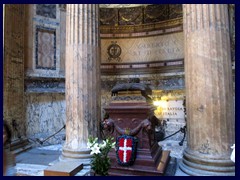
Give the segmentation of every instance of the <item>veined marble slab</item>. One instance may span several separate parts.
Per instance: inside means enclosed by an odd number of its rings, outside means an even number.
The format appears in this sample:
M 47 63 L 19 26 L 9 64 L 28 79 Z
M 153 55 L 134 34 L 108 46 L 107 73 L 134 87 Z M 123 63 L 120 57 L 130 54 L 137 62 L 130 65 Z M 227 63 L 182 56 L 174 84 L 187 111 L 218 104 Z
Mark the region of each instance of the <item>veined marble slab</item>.
M 56 144 L 58 145 L 54 145 L 39 147 L 37 147 L 37 149 L 44 150 L 51 150 L 58 151 L 62 151 L 62 146 L 64 145 L 60 144 Z
M 43 170 L 47 168 L 48 166 L 43 165 L 29 164 L 17 163 L 15 167 L 16 171 L 16 174 L 19 175 L 34 176 L 43 176 Z

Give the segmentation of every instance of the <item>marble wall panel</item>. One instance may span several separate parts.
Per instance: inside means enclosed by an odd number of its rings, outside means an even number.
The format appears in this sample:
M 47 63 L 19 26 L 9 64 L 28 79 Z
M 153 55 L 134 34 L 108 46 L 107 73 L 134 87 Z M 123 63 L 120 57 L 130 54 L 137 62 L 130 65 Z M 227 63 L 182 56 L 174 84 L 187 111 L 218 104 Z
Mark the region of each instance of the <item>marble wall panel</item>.
M 35 58 L 36 62 L 36 69 L 43 69 L 56 70 L 56 30 L 52 28 L 46 28 L 39 26 L 37 26 L 36 29 L 36 47 L 35 45 L 36 50 L 36 54 Z
M 27 118 L 26 126 L 27 128 L 26 133 L 28 138 L 37 144 L 38 144 L 37 139 L 43 140 L 47 138 L 62 128 L 65 124 L 66 118 L 66 114 L 65 95 L 57 93 L 29 93 L 25 95 L 26 113 L 26 120 Z M 64 129 L 55 136 L 46 141 L 45 144 L 57 144 L 62 143 L 65 136 L 65 131 Z
M 167 122 L 167 124 L 165 130 L 165 137 L 166 137 L 170 136 L 172 137 L 167 138 L 167 140 L 181 141 L 184 135 L 184 133 L 180 132 L 179 132 L 176 134 L 172 136 L 171 136 L 172 134 L 176 133 L 178 131 L 186 125 L 186 123 L 183 119 L 182 122 L 178 122 L 174 120 L 170 120 L 170 118 Z
M 36 13 L 37 15 L 49 18 L 51 18 L 55 19 L 56 17 L 56 5 L 58 4 L 36 4 Z
M 27 5 L 26 12 L 27 16 L 26 21 L 26 33 L 25 48 L 25 75 L 32 77 L 64 77 L 64 66 L 62 62 L 63 60 L 65 63 L 65 49 L 64 51 L 65 42 L 63 36 L 65 33 L 65 28 L 63 28 L 65 24 L 65 17 L 61 15 L 65 13 L 65 12 L 61 10 L 59 6 L 46 4 L 45 5 L 34 4 L 30 5 Z

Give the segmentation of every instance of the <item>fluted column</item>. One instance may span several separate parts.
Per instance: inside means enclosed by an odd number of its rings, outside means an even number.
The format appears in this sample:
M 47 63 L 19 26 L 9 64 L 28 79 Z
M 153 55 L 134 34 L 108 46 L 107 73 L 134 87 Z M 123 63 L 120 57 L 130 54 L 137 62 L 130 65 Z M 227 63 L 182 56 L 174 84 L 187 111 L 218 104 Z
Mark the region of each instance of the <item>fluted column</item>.
M 100 54 L 99 27 L 98 23 L 99 13 L 99 9 L 98 5 L 90 4 L 67 4 L 66 15 L 66 67 L 66 139 L 60 159 L 75 160 L 80 160 L 85 164 L 89 164 L 90 151 L 87 147 L 87 140 L 90 135 L 97 136 L 99 120 L 100 120 L 100 88 Z
M 185 40 L 185 67 L 186 89 L 187 126 L 187 134 L 188 142 L 187 147 L 184 152 L 183 159 L 180 165 L 181 169 L 188 174 L 193 175 L 235 175 L 235 166 L 230 160 L 230 155 L 231 151 L 230 147 L 235 141 L 235 128 L 233 113 L 233 99 L 232 78 L 230 50 L 229 27 L 228 14 L 228 9 L 227 5 L 221 4 L 185 4 L 183 7 L 184 36 Z

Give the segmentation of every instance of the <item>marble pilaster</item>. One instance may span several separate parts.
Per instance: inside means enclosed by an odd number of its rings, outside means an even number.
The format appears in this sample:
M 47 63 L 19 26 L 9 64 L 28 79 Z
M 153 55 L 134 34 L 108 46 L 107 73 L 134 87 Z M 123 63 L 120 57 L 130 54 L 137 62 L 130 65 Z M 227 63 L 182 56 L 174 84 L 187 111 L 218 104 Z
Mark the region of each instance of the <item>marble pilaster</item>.
M 183 159 L 179 167 L 186 173 L 190 175 L 197 175 L 201 176 L 206 175 L 214 176 L 219 175 L 235 175 L 235 165 L 230 161 L 231 146 L 235 141 L 235 128 L 233 113 L 233 98 L 231 62 L 231 58 L 229 32 L 228 6 L 223 4 L 184 4 L 183 8 L 185 48 L 185 70 L 186 92 L 187 124 L 187 135 L 188 143 L 183 155 Z
M 4 26 L 5 12 L 5 4 L 3 4 L 3 48 L 4 46 Z
M 90 4 L 67 4 L 66 13 L 66 74 L 66 141 L 63 147 L 63 151 L 60 159 L 74 160 L 79 159 L 85 164 L 89 164 L 91 156 L 90 151 L 87 147 L 87 141 L 90 136 L 97 136 L 99 122 L 100 120 L 100 61 L 99 57 L 100 49 L 98 17 L 99 17 L 99 9 L 98 5 Z
M 3 110 L 4 120 L 8 122 L 11 127 L 12 131 L 12 141 L 16 140 L 25 136 L 25 127 L 24 91 L 24 21 L 25 15 L 24 11 L 25 5 L 19 4 L 8 4 L 4 6 L 4 56 L 3 73 L 4 71 L 3 80 Z

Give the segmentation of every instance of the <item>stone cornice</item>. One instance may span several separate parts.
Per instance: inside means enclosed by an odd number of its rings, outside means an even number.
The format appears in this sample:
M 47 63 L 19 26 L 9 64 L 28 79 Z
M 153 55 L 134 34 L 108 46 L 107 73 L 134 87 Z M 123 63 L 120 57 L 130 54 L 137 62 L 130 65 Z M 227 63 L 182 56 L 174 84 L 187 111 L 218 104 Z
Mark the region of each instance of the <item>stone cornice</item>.
M 25 80 L 24 84 L 25 86 L 24 88 L 26 93 L 65 93 L 65 78 L 47 78 L 33 77 L 35 78 L 26 77 Z
M 183 19 L 181 18 L 176 18 L 178 19 L 174 19 L 165 21 L 152 24 L 131 25 L 119 26 L 113 26 L 101 25 L 100 27 L 100 31 L 101 35 L 108 34 L 114 34 L 131 33 L 148 32 L 168 29 L 180 26 L 184 25 L 183 24 Z

